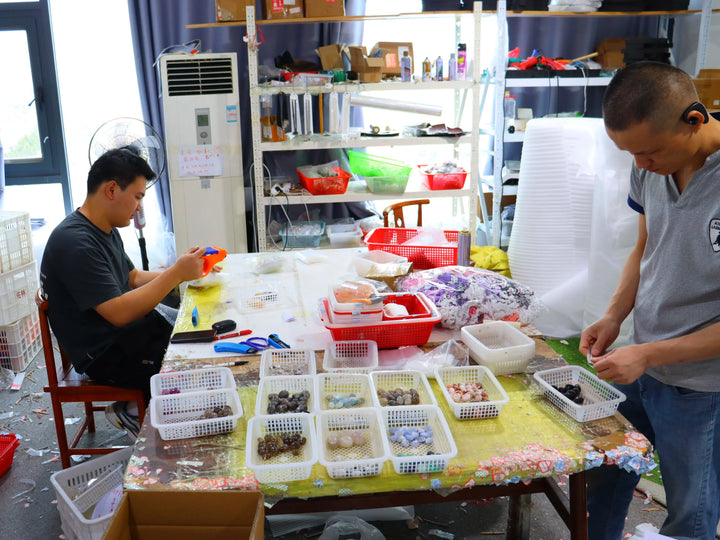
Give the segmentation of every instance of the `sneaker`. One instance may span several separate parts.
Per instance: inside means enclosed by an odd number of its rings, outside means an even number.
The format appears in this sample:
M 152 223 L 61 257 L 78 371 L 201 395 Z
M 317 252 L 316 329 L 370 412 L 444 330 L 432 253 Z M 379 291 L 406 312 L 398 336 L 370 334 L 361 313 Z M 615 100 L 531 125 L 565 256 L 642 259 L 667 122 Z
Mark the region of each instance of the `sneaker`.
M 127 411 L 127 402 L 115 402 L 108 405 L 105 409 L 105 414 L 110 424 L 117 428 L 125 431 L 130 439 L 134 442 L 137 438 L 140 428 L 138 416 L 132 414 Z

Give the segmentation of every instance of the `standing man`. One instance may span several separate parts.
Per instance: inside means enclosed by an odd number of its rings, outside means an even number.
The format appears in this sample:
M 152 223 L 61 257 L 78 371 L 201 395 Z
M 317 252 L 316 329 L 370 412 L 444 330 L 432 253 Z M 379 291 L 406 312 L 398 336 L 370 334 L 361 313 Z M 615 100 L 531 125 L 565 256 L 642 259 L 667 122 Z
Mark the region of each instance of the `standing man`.
M 88 375 L 91 379 L 114 386 L 143 389 L 149 397 L 149 381 L 151 376 L 159 372 L 173 326 L 154 308 L 181 282 L 198 278 L 202 275 L 204 249 L 194 247 L 179 257 L 174 265 L 161 273 L 137 270 L 126 254 L 117 228 L 129 225 L 145 194 L 146 183 L 156 176 L 144 159 L 127 147 L 108 151 L 93 163 L 88 176 L 86 198 L 82 206 L 63 220 L 51 234 L 46 245 L 41 265 L 42 288 L 49 302 L 48 317 L 57 339 L 70 358 L 76 371 Z M 107 407 L 106 414 L 112 424 L 127 431 L 133 439 L 139 430 L 137 413 L 128 402 L 117 402 Z
M 662 63 L 642 62 L 620 69 L 607 89 L 603 105 L 603 116 L 607 133 L 617 146 L 635 156 L 628 204 L 639 213 L 639 231 L 637 243 L 627 259 L 618 286 L 603 317 L 581 333 L 580 352 L 593 354 L 593 364 L 600 378 L 613 382 L 627 397 L 619 411 L 654 444 L 660 457 L 668 514 L 660 533 L 677 539 L 714 539 L 720 510 L 720 122 L 711 117 L 700 102 L 691 78 L 678 68 Z M 625 518 L 639 476 L 612 466 L 588 471 L 589 534 L 591 539 L 617 540 L 622 537 Z M 606 352 L 619 333 L 620 325 L 634 308 L 632 344 Z

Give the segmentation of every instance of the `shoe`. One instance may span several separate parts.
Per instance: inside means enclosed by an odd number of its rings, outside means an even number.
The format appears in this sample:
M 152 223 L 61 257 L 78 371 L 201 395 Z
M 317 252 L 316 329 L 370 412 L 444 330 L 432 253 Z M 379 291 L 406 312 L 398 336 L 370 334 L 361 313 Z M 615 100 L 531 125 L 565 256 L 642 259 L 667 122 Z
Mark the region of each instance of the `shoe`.
M 119 429 L 124 430 L 132 441 L 136 441 L 140 428 L 138 416 L 132 414 L 127 411 L 127 402 L 115 402 L 108 405 L 105 409 L 105 414 L 110 424 Z

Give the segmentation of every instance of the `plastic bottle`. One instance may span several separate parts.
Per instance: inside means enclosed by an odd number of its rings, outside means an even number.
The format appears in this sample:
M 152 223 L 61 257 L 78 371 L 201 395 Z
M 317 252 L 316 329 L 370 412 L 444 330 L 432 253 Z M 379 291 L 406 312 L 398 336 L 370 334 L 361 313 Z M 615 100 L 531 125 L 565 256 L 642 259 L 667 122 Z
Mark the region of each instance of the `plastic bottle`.
M 457 80 L 457 60 L 455 56 L 455 53 L 451 53 L 448 65 L 448 80 L 453 81 Z
M 404 51 L 402 56 L 400 60 L 401 72 L 401 80 L 405 82 L 410 82 L 412 79 L 412 57 L 410 56 L 408 51 Z
M 428 57 L 426 57 L 422 64 L 422 79 L 424 82 L 432 80 L 432 65 Z
M 466 76 L 467 66 L 467 61 L 466 44 L 462 43 L 458 43 L 457 69 L 457 80 L 465 80 Z
M 439 55 L 435 62 L 435 80 L 438 81 L 442 81 L 443 79 L 443 61 L 442 59 Z
M 458 241 L 456 263 L 459 266 L 470 266 L 471 237 L 468 230 L 464 229 L 458 233 Z
M 515 133 L 516 104 L 516 96 L 509 93 L 510 92 L 506 90 L 504 100 L 504 129 L 509 133 Z

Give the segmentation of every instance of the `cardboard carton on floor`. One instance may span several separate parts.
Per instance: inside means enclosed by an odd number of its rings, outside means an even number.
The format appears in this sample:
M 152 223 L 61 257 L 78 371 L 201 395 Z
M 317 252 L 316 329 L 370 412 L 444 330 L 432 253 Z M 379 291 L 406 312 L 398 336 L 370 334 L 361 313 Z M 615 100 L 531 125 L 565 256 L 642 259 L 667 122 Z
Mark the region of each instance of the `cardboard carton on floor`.
M 261 492 L 249 492 L 230 490 L 223 491 L 126 491 L 104 536 L 103 540 L 247 540 L 262 540 L 264 536 L 264 498 Z
M 263 6 L 263 18 L 267 20 L 272 19 L 304 18 L 304 7 L 303 0 L 262 0 Z
M 698 92 L 699 99 L 708 109 L 715 110 L 720 110 L 720 69 L 704 69 L 699 71 L 698 78 L 694 82 Z
M 255 0 L 215 0 L 216 12 L 216 22 L 242 21 L 246 20 L 246 7 L 249 6 L 255 7 Z
M 307 18 L 316 17 L 332 17 L 343 16 L 345 15 L 344 0 L 305 0 L 305 15 Z
M 384 65 L 384 61 L 382 57 L 368 57 L 365 46 L 349 46 L 351 65 L 351 69 L 357 73 L 360 82 L 381 82 L 382 78 L 382 70 Z
M 413 47 L 412 43 L 406 42 L 377 42 L 371 50 L 371 57 L 378 50 L 382 51 L 382 57 L 384 61 L 384 65 L 382 71 L 383 75 L 394 76 L 401 76 L 400 59 L 407 50 L 409 55 L 413 59 Z

